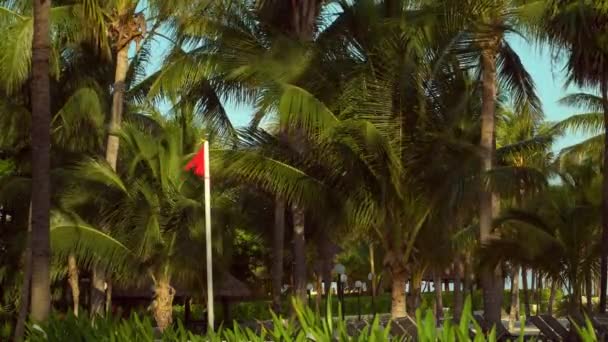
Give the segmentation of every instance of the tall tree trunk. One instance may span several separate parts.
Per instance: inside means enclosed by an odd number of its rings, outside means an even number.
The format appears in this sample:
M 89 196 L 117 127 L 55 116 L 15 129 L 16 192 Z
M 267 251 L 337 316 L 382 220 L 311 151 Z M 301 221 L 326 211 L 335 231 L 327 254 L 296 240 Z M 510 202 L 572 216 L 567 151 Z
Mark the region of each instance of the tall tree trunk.
M 32 231 L 31 238 L 32 260 L 31 299 L 31 317 L 33 321 L 39 322 L 46 321 L 49 315 L 51 299 L 50 288 L 50 147 L 51 143 L 50 134 L 50 124 L 51 120 L 50 105 L 49 63 L 50 49 L 50 30 L 49 25 L 51 0 L 34 0 L 34 30 L 32 48 L 32 83 L 31 87 L 32 111 L 31 129 L 32 163 L 32 194 L 31 198 L 32 214 Z
M 295 294 L 303 304 L 307 303 L 306 298 L 307 294 L 306 289 L 306 277 L 307 273 L 306 268 L 305 231 L 305 215 L 303 209 L 298 207 L 297 205 L 292 205 L 293 225 L 294 253 L 294 280 Z
M 333 244 L 328 235 L 325 229 L 320 229 L 317 235 L 318 243 L 318 252 L 320 260 L 320 268 L 319 270 L 320 274 L 319 281 L 324 283 L 323 289 L 326 294 L 330 292 L 329 291 L 331 286 L 331 275 L 333 263 L 334 255 L 333 248 Z M 320 296 L 322 292 L 319 292 L 319 296 Z
M 522 265 L 522 282 L 524 294 L 524 306 L 526 318 L 529 318 L 531 315 L 530 301 L 530 297 L 528 285 L 528 271 L 526 267 Z
M 530 269 L 530 276 L 531 278 L 530 283 L 530 287 L 531 299 L 530 297 L 531 302 L 531 306 L 535 304 L 537 300 L 537 294 L 538 296 L 537 290 L 536 273 L 534 269 Z M 537 308 L 533 314 L 535 315 L 539 313 Z
M 557 282 L 554 280 L 552 280 L 551 283 L 550 295 L 549 299 L 548 308 L 548 314 L 552 316 L 553 314 L 553 308 L 556 296 L 557 288 Z
M 375 297 L 377 293 L 376 288 L 376 282 L 375 261 L 375 255 L 373 243 L 369 243 L 370 266 L 370 270 L 371 278 L 370 282 L 371 290 L 372 297 L 376 298 Z
M 604 175 L 602 189 L 603 198 L 602 203 L 602 230 L 601 251 L 600 274 L 600 290 L 599 313 L 606 313 L 606 303 L 607 297 L 606 293 L 608 285 L 608 177 L 605 176 L 608 172 L 608 139 L 604 139 L 603 164 L 603 171 Z M 608 138 L 608 80 L 604 75 L 601 85 L 602 102 L 604 114 L 604 133 Z
M 458 257 L 455 263 L 455 267 L 454 290 L 454 317 L 459 323 L 463 307 L 464 300 L 463 291 L 461 287 L 462 285 L 462 279 L 464 275 L 464 267 L 462 261 L 460 257 Z
M 405 286 L 407 279 L 405 266 L 394 264 L 390 266 L 392 282 L 391 293 L 391 318 L 394 319 L 403 317 L 407 317 L 406 304 Z
M 472 281 L 473 276 L 471 270 L 471 266 L 470 255 L 466 254 L 464 258 L 463 281 L 463 290 L 466 295 L 467 291 L 471 297 L 471 300 L 473 300 L 472 296 L 473 292 L 472 285 L 473 287 Z
M 290 25 L 288 30 L 290 35 L 301 42 L 310 42 L 314 37 L 316 26 L 316 21 L 320 11 L 322 0 L 293 0 L 289 2 L 289 12 L 288 21 Z M 306 304 L 306 269 L 305 246 L 305 208 L 296 205 L 292 205 L 292 211 L 294 235 L 294 260 L 295 258 L 294 272 L 295 294 Z M 297 137 L 291 141 L 296 143 L 296 149 L 302 154 L 306 147 L 303 143 L 303 132 L 297 131 L 296 133 Z M 279 11 L 277 14 L 281 16 L 286 14 Z M 278 19 L 285 22 L 285 17 Z
M 331 243 L 325 229 L 317 227 L 315 229 L 316 237 L 315 241 L 318 255 L 313 277 L 316 284 L 314 284 L 317 294 L 315 297 L 315 311 L 320 314 L 322 304 L 324 288 L 323 281 L 328 279 L 328 269 L 331 273 Z M 331 277 L 330 273 L 329 277 Z
M 435 295 L 436 307 L 436 319 L 439 320 L 443 319 L 443 300 L 442 281 L 439 270 L 438 272 L 436 269 L 433 273 L 433 282 Z
M 416 309 L 420 306 L 421 302 L 422 284 L 422 280 L 423 270 L 414 270 L 411 275 L 410 279 L 409 288 L 408 294 L 406 298 L 406 307 L 409 313 L 413 315 Z
M 152 306 L 153 310 L 153 315 L 159 330 L 163 331 L 172 324 L 172 319 L 173 301 L 175 293 L 174 289 L 167 280 L 161 280 L 155 284 L 155 298 Z
M 481 58 L 482 70 L 482 98 L 481 131 L 480 147 L 483 155 L 482 160 L 482 174 L 493 170 L 495 149 L 495 112 L 497 87 L 496 66 L 497 49 L 499 42 L 498 37 L 487 43 L 483 50 Z M 493 324 L 499 324 L 501 317 L 502 287 L 502 279 L 499 266 L 495 269 L 487 268 L 481 271 L 481 282 L 483 290 L 484 314 L 486 319 Z M 482 245 L 487 244 L 493 237 L 492 222 L 498 210 L 498 198 L 488 189 L 484 187 L 480 195 L 480 210 L 479 214 L 480 240 Z
M 116 170 L 120 142 L 117 133 L 121 128 L 124 109 L 124 96 L 126 89 L 126 78 L 129 66 L 128 53 L 129 44 L 128 44 L 116 53 L 116 64 L 113 95 L 111 119 L 109 125 L 110 132 L 107 139 L 106 152 L 106 160 L 113 170 Z
M 592 285 L 592 279 L 591 272 L 589 272 L 585 278 L 585 282 L 586 304 L 587 314 L 591 314 L 593 310 L 593 306 L 592 299 L 593 296 L 592 291 L 593 286 Z
M 543 291 L 543 277 L 539 270 L 539 272 L 537 278 L 538 285 L 537 286 L 538 293 L 537 302 L 538 311 L 536 312 L 538 313 L 542 312 Z
M 519 319 L 519 284 L 520 270 L 520 266 L 513 265 L 511 275 L 511 302 L 509 320 L 509 328 L 512 329 L 514 328 L 515 324 Z
M 23 257 L 23 280 L 21 290 L 21 299 L 19 305 L 19 311 L 15 329 L 14 338 L 14 342 L 20 342 L 24 339 L 25 325 L 29 306 L 32 272 L 32 250 L 31 246 L 32 216 L 32 208 L 30 203 L 28 222 L 27 237 L 26 246 Z
M 315 312 L 320 315 L 322 306 L 322 301 L 323 295 L 322 297 L 323 287 L 322 279 L 319 275 L 316 279 L 315 289 L 317 293 L 315 297 Z
M 285 213 L 285 201 L 277 197 L 275 204 L 273 239 L 273 243 L 272 278 L 272 301 L 273 309 L 277 314 L 281 313 L 281 291 L 283 283 L 283 269 L 284 265 L 283 261 L 284 257 Z
M 107 139 L 106 152 L 106 160 L 112 169 L 116 171 L 120 141 L 117 132 L 121 129 L 124 106 L 124 97 L 126 86 L 125 82 L 129 66 L 128 57 L 128 49 L 131 44 L 128 44 L 118 51 L 116 55 L 116 65 L 113 94 L 112 111 L 109 126 L 110 131 Z M 93 271 L 92 287 L 91 310 L 92 313 L 101 315 L 111 303 L 107 303 L 106 292 L 106 287 L 109 282 L 104 270 L 99 267 L 95 267 Z M 111 299 L 111 292 L 108 292 L 109 296 Z
M 69 283 L 72 295 L 73 311 L 74 315 L 78 317 L 79 305 L 80 301 L 79 276 L 78 266 L 77 265 L 75 256 L 71 253 L 68 257 L 68 283 Z

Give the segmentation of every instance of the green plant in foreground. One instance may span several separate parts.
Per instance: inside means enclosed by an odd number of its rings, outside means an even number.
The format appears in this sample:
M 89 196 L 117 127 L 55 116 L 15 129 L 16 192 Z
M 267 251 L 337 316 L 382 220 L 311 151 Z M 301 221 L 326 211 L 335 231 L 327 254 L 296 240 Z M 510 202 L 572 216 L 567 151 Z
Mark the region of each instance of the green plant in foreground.
M 198 335 L 190 331 L 179 321 L 161 334 L 154 327 L 151 319 L 133 314 L 127 319 L 108 317 L 91 321 L 86 314 L 76 318 L 70 314 L 64 317 L 53 316 L 47 324 L 41 326 L 29 324 L 27 341 L 35 342 L 50 341 L 85 341 L 118 342 L 136 341 L 149 342 L 157 341 L 176 342 L 186 341 L 193 342 L 230 342 L 249 341 L 254 342 L 277 341 L 315 341 L 319 342 L 342 341 L 365 342 L 398 341 L 409 341 L 410 337 L 400 336 L 390 336 L 390 323 L 386 326 L 381 326 L 378 316 L 360 331 L 349 330 L 349 324 L 344 321 L 339 307 L 337 317 L 333 317 L 331 305 L 326 305 L 326 315 L 322 316 L 294 300 L 292 304 L 296 315 L 288 319 L 273 314 L 271 327 L 263 326 L 258 331 L 234 322 L 232 327 L 220 327 L 216 332 L 210 332 L 205 335 Z M 437 326 L 435 318 L 431 310 L 416 310 L 417 340 L 423 342 L 449 342 L 453 341 L 464 342 L 497 342 L 496 328 L 484 335 L 472 315 L 471 298 L 466 299 L 460 322 L 444 321 L 441 327 Z M 597 341 L 597 336 L 588 318 L 584 327 L 575 326 L 576 330 L 583 341 Z M 524 341 L 524 323 L 522 319 L 519 341 Z
M 573 325 L 577 333 L 580 337 L 583 342 L 587 342 L 598 341 L 597 334 L 596 336 L 595 330 L 592 323 L 589 318 L 585 315 L 585 325 L 581 327 L 576 322 L 572 321 L 571 322 Z
M 480 333 L 482 329 L 475 320 L 472 315 L 472 302 L 470 297 L 467 297 L 461 316 L 460 322 L 454 323 L 450 320 L 444 321 L 442 327 L 438 329 L 435 318 L 431 310 L 426 310 L 425 315 L 419 308 L 416 312 L 416 317 L 418 341 L 423 342 L 440 341 L 444 342 L 453 341 L 459 341 L 463 342 L 474 341 L 485 341 L 492 342 L 496 341 L 496 329 L 494 328 L 486 335 Z

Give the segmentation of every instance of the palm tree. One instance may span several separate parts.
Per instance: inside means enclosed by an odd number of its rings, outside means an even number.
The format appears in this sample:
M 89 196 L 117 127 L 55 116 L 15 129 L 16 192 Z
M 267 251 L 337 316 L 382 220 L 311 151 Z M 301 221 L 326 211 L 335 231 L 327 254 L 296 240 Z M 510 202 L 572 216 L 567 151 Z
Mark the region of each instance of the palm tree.
M 481 126 L 481 134 L 479 144 L 483 154 L 481 168 L 482 172 L 489 172 L 496 167 L 495 151 L 496 147 L 496 124 L 497 90 L 499 84 L 503 84 L 506 90 L 513 93 L 518 108 L 529 103 L 531 110 L 541 113 L 540 102 L 535 93 L 534 83 L 522 64 L 519 58 L 506 40 L 506 33 L 518 18 L 513 16 L 524 12 L 516 6 L 516 2 L 507 0 L 494 1 L 496 2 L 474 1 L 467 1 L 466 4 L 458 3 L 454 10 L 459 9 L 466 17 L 464 27 L 471 34 L 470 38 L 474 43 L 479 52 L 479 66 L 481 74 L 480 79 L 482 91 Z M 502 276 L 498 268 L 494 270 L 483 270 L 481 274 L 481 280 L 483 291 L 485 317 L 490 321 L 496 323 L 500 322 L 500 312 L 502 297 Z M 486 190 L 481 192 L 479 210 L 480 244 L 486 244 L 496 237 L 492 229 L 492 221 L 498 214 L 499 206 L 497 194 Z
M 56 6 L 49 9 L 54 37 L 51 47 L 53 59 L 52 63 L 58 67 L 53 73 L 51 94 L 53 99 L 50 110 L 52 114 L 50 119 L 53 162 L 51 176 L 52 187 L 61 188 L 62 180 L 57 171 L 67 162 L 80 154 L 96 153 L 100 150 L 104 119 L 101 86 L 90 78 L 94 68 L 76 73 L 71 72 L 71 68 L 83 60 L 78 45 L 72 43 L 70 30 L 63 30 L 64 25 L 71 20 L 71 6 Z M 2 67 L 13 72 L 4 75 L 0 88 L 8 95 L 0 103 L 2 113 L 0 125 L 6 133 L 0 143 L 3 150 L 18 161 L 19 172 L 2 179 L 2 197 L 6 199 L 13 192 L 31 192 L 31 167 L 23 158 L 30 155 L 28 133 L 32 121 L 23 119 L 31 114 L 29 95 L 24 91 L 31 82 L 30 69 L 27 65 L 30 60 L 31 48 L 20 49 L 18 40 L 9 39 L 2 42 L 3 48 L 0 58 L 3 62 Z M 9 37 L 18 34 L 31 35 L 32 19 L 29 13 L 15 5 L 3 9 L 2 29 Z M 73 262 L 69 278 L 73 294 L 74 312 L 78 312 L 78 284 L 77 271 Z M 23 327 L 28 309 L 22 305 L 17 326 L 17 331 Z M 28 276 L 24 280 L 23 293 L 29 297 Z M 29 217 L 26 209 L 14 211 L 18 216 Z M 9 51 L 20 51 L 20 58 L 12 58 Z M 51 201 L 52 207 L 57 205 L 54 191 Z M 19 339 L 21 334 L 17 332 L 14 338 Z M 28 243 L 25 254 L 30 247 Z M 23 268 L 28 269 L 27 263 Z
M 503 237 L 487 246 L 486 254 L 490 263 L 494 262 L 499 258 L 506 258 L 516 263 L 531 265 L 543 271 L 557 284 L 567 289 L 570 295 L 570 313 L 581 308 L 581 295 L 590 271 L 596 270 L 600 246 L 599 240 L 600 232 L 599 216 L 600 198 L 598 170 L 589 161 L 579 165 L 570 165 L 562 169 L 561 176 L 564 184 L 553 186 L 545 192 L 527 201 L 524 205 L 524 210 L 515 209 L 506 211 L 502 218 L 497 221 L 502 224 Z
M 65 163 L 84 154 L 94 153 L 100 149 L 103 130 L 103 115 L 100 98 L 94 89 L 85 86 L 72 94 L 66 94 L 62 91 L 70 92 L 67 86 L 60 92 L 54 92 L 55 100 L 51 124 L 52 132 L 52 156 L 54 160 L 51 171 L 51 186 L 55 188 L 61 188 L 65 182 L 65 178 L 61 170 Z M 31 123 L 17 124 L 22 118 L 24 114 L 29 114 L 29 110 L 24 106 L 23 99 L 19 96 L 0 102 L 3 111 L 0 125 L 8 133 L 0 144 L 1 148 L 11 155 L 18 161 L 18 171 L 5 175 L 0 180 L 0 201 L 17 216 L 29 217 L 27 208 L 14 204 L 28 202 L 32 187 L 31 168 L 28 161 L 23 158 L 29 155 L 29 142 L 25 136 Z M 78 272 L 72 256 L 68 256 L 71 270 L 69 280 L 72 290 L 74 312 L 78 313 Z M 26 303 L 29 296 L 29 278 L 26 271 L 24 277 L 22 303 Z M 27 307 L 21 306 L 21 313 L 17 325 L 17 331 L 23 326 L 27 312 Z M 60 191 L 55 191 L 51 197 L 51 204 L 53 208 L 58 206 L 57 196 Z M 29 267 L 27 261 L 30 247 L 28 242 L 25 248 L 25 271 Z M 58 84 L 66 84 L 63 78 Z M 19 339 L 20 334 L 16 333 L 14 338 Z M 87 132 L 86 137 L 82 137 L 83 132 Z M 58 274 L 65 274 L 60 270 Z M 28 226 L 27 222 L 22 225 Z M 52 272 L 57 273 L 57 269 Z
M 535 115 L 526 108 L 519 108 L 519 113 L 515 113 L 507 108 L 503 109 L 498 117 L 497 132 L 497 140 L 499 159 L 499 163 L 503 165 L 511 165 L 518 168 L 528 167 L 538 169 L 541 173 L 548 174 L 551 167 L 548 163 L 552 160 L 552 155 L 549 150 L 555 134 L 549 125 L 543 123 L 542 116 Z M 519 282 L 520 274 L 523 274 L 524 295 L 526 315 L 529 316 L 530 309 L 529 296 L 527 285 L 527 269 L 520 264 L 510 263 L 511 271 L 510 275 L 511 283 L 511 306 L 509 318 L 509 323 L 512 327 L 519 319 Z M 514 207 L 521 208 L 525 198 L 533 194 L 535 190 L 522 184 L 519 192 L 514 195 L 512 202 Z
M 573 82 L 580 86 L 599 87 L 601 96 L 601 108 L 604 118 L 604 133 L 608 132 L 608 80 L 606 73 L 608 53 L 601 32 L 605 32 L 608 18 L 601 4 L 593 1 L 552 0 L 549 4 L 541 30 L 544 37 L 557 51 L 565 51 L 568 57 L 566 68 L 569 78 L 568 82 Z M 604 181 L 603 190 L 604 197 L 602 215 L 602 248 L 600 274 L 600 302 L 599 311 L 602 313 L 606 312 L 606 294 L 608 290 L 608 181 Z M 603 147 L 603 160 L 604 170 L 608 169 L 608 144 Z M 581 30 L 581 26 L 588 29 Z
M 261 0 L 243 2 L 229 5 L 215 4 L 203 18 L 195 16 L 188 18 L 180 28 L 184 43 L 201 42 L 200 46 L 185 53 L 183 45 L 179 44 L 169 57 L 166 68 L 158 73 L 151 87 L 152 97 L 165 92 L 180 99 L 179 104 L 194 103 L 204 119 L 233 140 L 236 132 L 228 119 L 222 103 L 222 99 L 236 99 L 248 103 L 255 103 L 257 115 L 254 122 L 267 113 L 267 104 L 260 100 L 260 94 L 284 78 L 295 84 L 299 84 L 300 69 L 306 62 L 310 53 L 305 47 L 311 43 L 316 31 L 316 24 L 323 0 L 305 0 L 292 2 Z M 275 310 L 280 308 L 280 291 L 283 280 L 283 259 L 285 228 L 285 214 L 288 209 L 292 213 L 294 244 L 296 293 L 304 300 L 306 293 L 305 227 L 305 208 L 298 207 L 286 208 L 285 199 L 276 198 L 273 245 L 273 302 Z M 305 148 L 297 139 L 298 131 L 286 127 L 287 123 L 282 123 L 282 136 L 293 145 Z M 187 91 L 174 92 L 179 89 L 170 85 L 182 84 Z M 265 65 L 255 65 L 254 61 L 263 58 Z M 201 25 L 201 19 L 214 23 L 214 25 Z M 285 56 L 295 56 L 294 60 L 286 62 Z M 270 67 L 269 59 L 278 64 Z M 200 65 L 210 66 L 201 71 Z M 294 153 L 300 153 L 295 148 Z
M 50 188 L 50 125 L 51 121 L 50 106 L 49 62 L 50 56 L 50 0 L 34 0 L 34 30 L 32 46 L 32 96 L 32 190 L 32 213 L 31 217 L 32 225 L 31 247 L 32 251 L 31 316 L 34 321 L 42 322 L 46 320 L 50 313 Z
M 112 271 L 114 281 L 119 284 L 141 287 L 151 281 L 154 287 L 153 314 L 160 329 L 165 329 L 172 321 L 172 304 L 175 293 L 174 282 L 184 289 L 195 288 L 204 283 L 203 272 L 198 264 L 192 264 L 191 260 L 203 257 L 203 246 L 204 209 L 201 190 L 202 182 L 184 173 L 183 166 L 187 154 L 183 149 L 182 128 L 170 122 L 159 124 L 149 123 L 143 127 L 135 123 L 123 127 L 119 135 L 125 144 L 125 153 L 132 158 L 127 170 L 118 174 L 112 170 L 109 164 L 98 160 L 90 160 L 80 164 L 73 172 L 73 179 L 78 181 L 63 194 L 62 207 L 69 211 L 67 217 L 76 223 L 64 223 L 60 220 L 58 226 L 71 226 L 112 227 L 109 235 L 123 246 L 117 249 L 125 252 L 111 258 L 104 252 L 100 252 L 91 241 L 84 245 L 57 239 L 57 251 L 74 253 L 87 264 Z M 133 277 L 133 272 L 140 272 L 141 277 Z M 214 201 L 222 200 L 221 196 L 215 196 Z M 96 236 L 106 236 L 99 231 Z M 93 203 L 97 209 L 91 211 Z M 121 264 L 130 265 L 124 268 Z
M 145 84 L 134 87 L 135 78 L 133 74 L 139 72 L 133 68 L 141 68 L 141 59 L 145 59 L 149 46 L 142 50 L 142 46 L 158 35 L 158 28 L 169 19 L 170 10 L 177 18 L 181 10 L 185 8 L 190 9 L 208 2 L 204 0 L 187 4 L 177 1 L 147 1 L 144 9 L 140 11 L 141 0 L 113 1 L 83 0 L 78 3 L 76 14 L 83 31 L 84 38 L 95 44 L 104 56 L 111 56 L 114 63 L 114 77 L 112 83 L 112 104 L 110 112 L 109 129 L 105 152 L 106 160 L 112 168 L 116 169 L 120 141 L 117 133 L 120 129 L 123 119 L 127 91 L 137 94 L 139 88 L 145 88 Z M 108 308 L 111 295 L 111 287 L 104 297 L 105 287 L 109 282 L 100 270 L 96 270 L 93 274 L 92 286 L 94 287 L 92 313 L 102 313 L 103 303 L 107 298 L 106 308 Z M 132 65 L 129 64 L 129 50 L 135 42 L 136 56 Z M 146 16 L 150 16 L 150 28 Z
M 258 5 L 261 17 L 265 17 L 273 29 L 278 29 L 301 44 L 311 43 L 317 30 L 317 22 L 324 0 L 298 0 L 290 2 L 271 0 L 260 0 Z M 293 224 L 294 256 L 294 278 L 295 294 L 304 304 L 306 297 L 306 279 L 307 273 L 306 268 L 305 229 L 306 225 L 305 218 L 305 209 L 296 205 L 292 205 L 291 209 Z M 275 228 L 277 248 L 283 234 L 281 230 L 284 218 L 284 202 L 277 198 L 275 220 Z M 282 135 L 292 144 L 304 148 L 302 141 L 298 141 L 298 131 L 290 132 L 292 136 L 286 136 L 289 132 L 287 127 L 283 127 Z M 275 288 L 279 281 L 275 280 Z M 280 265 L 276 265 L 277 271 Z

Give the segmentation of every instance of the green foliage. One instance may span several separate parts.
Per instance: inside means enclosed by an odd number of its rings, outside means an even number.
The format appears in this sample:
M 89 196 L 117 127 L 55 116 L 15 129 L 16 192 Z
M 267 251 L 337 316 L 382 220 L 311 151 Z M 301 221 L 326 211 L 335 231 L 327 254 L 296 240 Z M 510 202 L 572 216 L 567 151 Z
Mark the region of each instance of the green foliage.
M 585 316 L 585 322 L 584 326 L 579 326 L 576 322 L 572 321 L 571 322 L 582 341 L 583 342 L 593 342 L 598 341 L 597 335 L 596 334 L 595 329 L 589 317 Z
M 493 342 L 496 341 L 495 330 L 494 328 L 486 337 L 479 333 L 472 333 L 471 326 L 473 327 L 473 331 L 478 332 L 482 331 L 481 328 L 473 318 L 472 313 L 472 303 L 470 298 L 466 298 L 460 322 L 454 323 L 450 320 L 445 320 L 440 330 L 438 329 L 435 318 L 430 310 L 426 310 L 426 314 L 420 309 L 416 309 L 416 321 L 418 328 L 418 341 L 425 342 L 441 341 L 445 342 L 452 341 L 489 341 Z M 471 337 L 473 334 L 474 338 Z
M 45 324 L 41 325 L 32 324 L 28 326 L 29 335 L 27 341 L 35 342 L 42 341 L 98 341 L 102 342 L 155 341 L 159 339 L 163 341 L 202 341 L 267 341 L 269 337 L 277 341 L 304 341 L 312 338 L 317 341 L 330 341 L 336 338 L 343 341 L 399 341 L 404 338 L 389 338 L 389 328 L 380 326 L 378 317 L 356 336 L 350 336 L 347 331 L 345 320 L 333 318 L 329 308 L 325 317 L 315 314 L 312 310 L 294 302 L 294 309 L 296 313 L 296 318 L 288 319 L 273 315 L 272 328 L 264 327 L 258 332 L 248 328 L 243 328 L 236 323 L 231 327 L 221 327 L 215 332 L 210 332 L 203 336 L 195 334 L 185 328 L 180 322 L 161 333 L 155 330 L 150 319 L 146 317 L 142 318 L 135 314 L 124 320 L 113 318 L 97 318 L 92 322 L 86 314 L 75 318 L 71 313 L 64 317 L 54 316 Z
M 333 317 L 331 307 L 326 307 L 325 315 L 319 315 L 309 308 L 301 305 L 294 300 L 292 303 L 295 315 L 288 319 L 272 314 L 272 325 L 265 324 L 255 329 L 239 325 L 235 321 L 232 326 L 227 325 L 205 335 L 198 335 L 189 330 L 179 321 L 161 333 L 154 328 L 152 320 L 145 316 L 141 317 L 133 313 L 127 320 L 112 317 L 98 318 L 93 321 L 85 314 L 75 318 L 72 314 L 62 317 L 55 315 L 44 325 L 29 324 L 27 341 L 35 342 L 50 341 L 98 341 L 102 342 L 155 341 L 179 342 L 184 341 L 198 342 L 217 341 L 246 341 L 259 342 L 271 340 L 278 341 L 348 341 L 369 342 L 392 341 L 409 341 L 408 336 L 389 336 L 390 326 L 382 327 L 378 316 L 358 332 L 352 330 L 347 322 L 341 318 L 341 310 L 338 310 L 338 318 Z M 460 322 L 445 320 L 439 327 L 431 310 L 416 310 L 417 340 L 423 342 L 497 342 L 496 328 L 486 334 L 480 333 L 482 329 L 473 318 L 472 312 L 473 308 L 471 298 L 466 298 Z M 583 341 L 598 341 L 591 321 L 587 318 L 584 326 L 573 325 Z M 524 341 L 524 331 L 525 323 L 522 319 L 521 324 L 522 329 L 517 340 Z
M 9 160 L 0 159 L 0 179 L 13 173 L 15 169 L 15 164 L 13 160 L 7 159 Z

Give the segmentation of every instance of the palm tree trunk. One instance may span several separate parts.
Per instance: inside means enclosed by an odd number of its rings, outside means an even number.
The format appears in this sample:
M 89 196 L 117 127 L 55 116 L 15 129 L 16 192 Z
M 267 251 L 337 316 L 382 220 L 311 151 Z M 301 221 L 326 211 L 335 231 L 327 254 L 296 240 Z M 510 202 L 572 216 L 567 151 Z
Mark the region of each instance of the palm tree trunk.
M 294 35 L 300 42 L 309 42 L 314 38 L 314 34 L 316 27 L 316 20 L 319 14 L 323 0 L 299 0 L 297 1 L 291 1 L 290 11 L 288 19 L 290 22 L 290 33 Z M 295 295 L 301 299 L 302 303 L 306 303 L 306 269 L 305 246 L 305 208 L 296 205 L 292 205 L 292 211 L 294 235 L 294 257 L 295 261 L 294 270 Z M 300 153 L 306 148 L 302 142 L 301 137 L 297 137 L 294 140 Z
M 321 312 L 322 302 L 323 295 L 322 297 L 323 286 L 322 279 L 319 275 L 316 279 L 315 289 L 317 293 L 315 297 L 315 313 L 319 315 L 320 315 Z
M 116 134 L 121 127 L 124 108 L 124 96 L 126 89 L 126 84 L 125 82 L 129 66 L 128 57 L 128 50 L 129 44 L 117 52 L 116 57 L 116 64 L 114 84 L 113 94 L 112 111 L 109 126 L 110 131 L 108 136 L 106 148 L 106 160 L 112 168 L 114 170 L 116 170 L 119 147 L 119 138 Z
M 294 250 L 294 280 L 295 294 L 303 304 L 307 303 L 306 298 L 307 293 L 306 290 L 306 271 L 305 238 L 305 215 L 303 209 L 296 205 L 292 205 Z
M 272 279 L 272 301 L 273 309 L 278 315 L 281 311 L 281 291 L 283 283 L 283 269 L 285 229 L 285 201 L 278 198 L 275 203 L 273 242 Z
M 129 66 L 128 57 L 128 52 L 129 44 L 128 44 L 116 53 L 116 64 L 113 94 L 112 111 L 109 126 L 110 131 L 107 139 L 106 152 L 106 160 L 115 172 L 118 158 L 119 144 L 119 137 L 115 134 L 121 129 L 124 104 L 124 95 L 126 86 L 125 82 Z M 94 314 L 102 314 L 106 307 L 110 305 L 107 301 L 107 297 L 111 298 L 111 291 L 106 298 L 106 287 L 109 282 L 104 270 L 100 269 L 98 266 L 93 269 L 91 311 Z
M 551 283 L 550 295 L 549 299 L 548 308 L 548 314 L 552 316 L 553 314 L 553 308 L 556 296 L 557 288 L 557 282 L 554 280 L 552 280 Z
M 173 299 L 174 299 L 175 291 L 167 280 L 162 280 L 155 284 L 155 298 L 152 306 L 153 310 L 153 315 L 159 330 L 163 331 L 171 325 L 172 321 Z
M 534 269 L 531 269 L 531 282 L 530 280 L 531 286 L 530 291 L 532 295 L 531 297 L 532 303 L 536 302 L 537 296 L 537 294 L 538 296 L 536 284 L 537 285 L 536 279 L 537 281 L 536 274 L 536 273 Z
M 519 287 L 520 267 L 513 265 L 512 269 L 511 278 L 511 302 L 509 320 L 509 328 L 512 329 L 514 328 L 515 322 L 519 320 Z
M 522 265 L 522 282 L 524 294 L 524 306 L 526 318 L 529 318 L 531 315 L 530 302 L 530 298 L 528 286 L 528 272 L 526 267 Z
M 462 279 L 464 275 L 464 266 L 460 257 L 456 259 L 455 266 L 454 291 L 454 317 L 459 323 L 463 307 L 464 300 L 463 289 L 461 288 L 462 284 Z
M 463 291 L 464 293 L 469 292 L 471 296 L 471 300 L 473 300 L 472 296 L 473 292 L 472 285 L 472 281 L 473 275 L 471 271 L 471 266 L 470 255 L 466 254 L 464 258 L 463 281 Z
M 599 313 L 606 313 L 606 305 L 607 297 L 606 293 L 608 285 L 608 177 L 605 176 L 608 171 L 608 139 L 604 139 L 603 164 L 604 175 L 602 189 L 603 198 L 602 205 L 602 230 L 601 251 L 600 274 L 600 290 Z M 608 80 L 605 76 L 601 83 L 601 92 L 604 115 L 604 133 L 607 138 L 608 136 Z
M 436 270 L 433 273 L 433 283 L 435 292 L 436 308 L 436 319 L 440 321 L 443 317 L 443 303 L 442 280 L 440 276 L 440 272 Z
M 542 272 L 541 274 L 539 270 L 538 279 L 538 301 L 537 303 L 539 312 L 542 312 L 543 292 L 544 291 L 543 286 L 543 277 Z
M 376 293 L 376 282 L 375 261 L 375 255 L 373 243 L 369 243 L 370 266 L 370 270 L 371 278 L 370 283 L 371 281 L 370 287 L 371 285 L 371 294 L 375 299 Z
M 25 327 L 30 299 L 30 295 L 32 272 L 32 256 L 31 241 L 32 221 L 31 223 L 32 215 L 32 208 L 30 203 L 28 222 L 27 239 L 23 259 L 23 279 L 20 296 L 19 311 L 15 328 L 14 339 L 15 342 L 21 342 L 24 337 Z
M 586 304 L 587 312 L 589 315 L 591 314 L 593 309 L 592 298 L 593 297 L 592 290 L 593 286 L 592 285 L 592 279 L 591 272 L 589 272 L 585 278 L 585 282 Z
M 47 320 L 49 315 L 51 298 L 50 289 L 50 143 L 50 123 L 51 119 L 50 108 L 49 60 L 50 52 L 50 12 L 51 0 L 34 0 L 34 30 L 32 48 L 32 84 L 31 88 L 32 96 L 31 144 L 32 148 L 32 196 L 31 200 L 32 212 L 32 231 L 31 238 L 32 260 L 31 299 L 31 317 L 33 321 L 41 322 Z
M 68 282 L 70 286 L 72 294 L 73 312 L 75 316 L 78 316 L 80 292 L 79 287 L 79 273 L 77 264 L 75 256 L 71 253 L 68 257 Z
M 406 273 L 406 269 L 402 265 L 396 264 L 392 264 L 390 268 L 392 280 L 391 297 L 391 318 L 394 319 L 403 317 L 407 317 L 406 304 L 405 285 L 407 280 Z
M 417 268 L 419 269 L 414 269 L 411 275 L 410 280 L 408 293 L 406 299 L 406 307 L 409 314 L 415 314 L 415 310 L 420 307 L 422 298 L 422 279 L 424 271 L 424 268 Z
M 497 87 L 496 66 L 497 49 L 499 40 L 495 39 L 486 46 L 482 52 L 481 60 L 482 68 L 482 102 L 480 147 L 482 151 L 482 173 L 484 174 L 493 169 L 495 149 L 495 112 Z M 484 314 L 489 323 L 500 324 L 502 293 L 500 270 L 497 266 L 496 270 L 488 269 L 481 270 L 481 282 L 483 290 Z M 492 227 L 492 222 L 497 212 L 498 198 L 488 189 L 483 188 L 480 195 L 480 216 L 479 220 L 480 230 L 480 241 L 482 245 L 487 243 L 493 238 Z
M 321 235 L 320 247 L 321 251 L 321 280 L 325 284 L 324 289 L 326 296 L 329 292 L 331 287 L 331 275 L 333 263 L 334 253 L 332 249 L 333 245 L 327 234 L 323 233 Z

